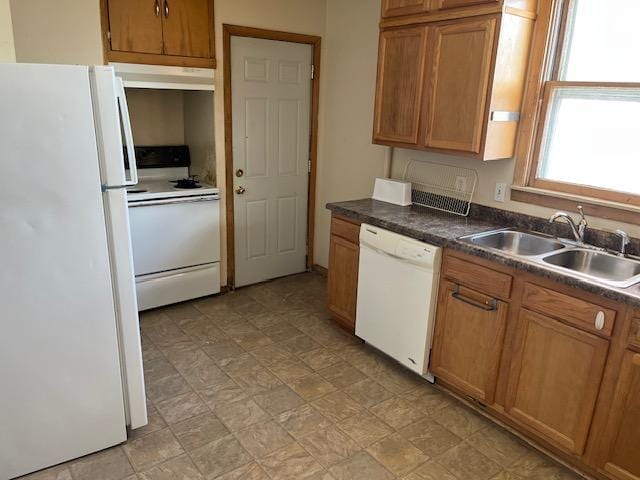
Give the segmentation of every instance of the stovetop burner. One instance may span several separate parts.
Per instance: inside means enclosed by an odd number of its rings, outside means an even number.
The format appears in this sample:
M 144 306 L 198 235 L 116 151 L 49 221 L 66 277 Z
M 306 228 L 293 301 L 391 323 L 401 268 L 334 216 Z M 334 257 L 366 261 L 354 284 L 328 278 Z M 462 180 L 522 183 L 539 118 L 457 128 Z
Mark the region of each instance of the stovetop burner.
M 175 181 L 171 181 L 175 184 L 174 188 L 181 189 L 197 189 L 202 188 L 202 186 L 196 179 L 192 178 L 188 178 L 186 179 L 182 179 Z

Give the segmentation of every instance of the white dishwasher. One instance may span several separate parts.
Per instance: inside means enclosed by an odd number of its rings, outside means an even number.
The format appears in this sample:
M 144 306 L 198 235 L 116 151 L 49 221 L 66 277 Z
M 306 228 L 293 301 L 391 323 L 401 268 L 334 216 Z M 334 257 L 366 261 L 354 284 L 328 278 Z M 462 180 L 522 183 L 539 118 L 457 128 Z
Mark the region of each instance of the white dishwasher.
M 435 318 L 435 309 L 442 252 L 440 248 L 363 223 L 360 232 L 360 249 L 356 322 L 356 335 L 379 350 L 385 353 L 413 371 L 433 381 L 433 377 L 427 372 Z

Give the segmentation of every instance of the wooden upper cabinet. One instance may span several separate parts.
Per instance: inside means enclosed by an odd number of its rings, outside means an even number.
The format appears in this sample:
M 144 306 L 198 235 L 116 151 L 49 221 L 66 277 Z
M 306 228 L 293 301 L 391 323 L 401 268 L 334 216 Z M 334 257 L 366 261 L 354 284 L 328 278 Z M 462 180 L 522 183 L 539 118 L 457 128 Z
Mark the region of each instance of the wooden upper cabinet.
M 429 11 L 431 0 L 382 0 L 382 18 L 423 13 Z
M 459 286 L 448 281 L 441 282 L 432 357 L 430 367 L 435 376 L 445 381 L 474 398 L 489 405 L 493 405 L 507 320 L 508 304 L 471 289 Z
M 215 68 L 214 23 L 214 0 L 101 0 L 106 59 L 111 62 L 137 63 Z
M 482 160 L 490 160 L 512 158 L 514 154 L 534 23 L 530 10 L 535 0 L 433 0 L 429 12 L 382 19 L 379 49 L 378 82 L 373 138 L 375 143 L 419 150 L 429 150 Z M 420 28 L 428 37 L 426 49 L 420 48 Z M 424 63 L 424 71 L 418 69 Z
M 206 0 L 164 0 L 164 54 L 169 55 L 207 58 L 212 57 L 210 36 L 213 32 L 213 3 Z
M 419 133 L 420 108 L 423 92 L 427 43 L 427 26 L 413 27 L 382 31 L 380 35 L 377 89 L 374 120 L 374 140 L 394 142 L 417 145 Z
M 160 3 L 151 1 L 113 0 L 108 0 L 108 4 L 110 27 L 110 45 L 113 51 L 156 54 L 162 54 L 163 44 L 162 19 Z
M 437 9 L 444 9 L 459 8 L 475 6 L 482 5 L 496 5 L 500 4 L 501 0 L 435 0 L 432 8 Z
M 428 75 L 431 83 L 431 90 L 426 98 L 425 143 L 428 147 L 465 152 L 480 153 L 489 88 L 497 20 L 495 17 L 479 19 L 466 19 L 452 23 L 433 26 L 431 34 L 433 51 L 432 56 L 432 68 Z
M 609 429 L 609 452 L 603 469 L 608 475 L 620 480 L 640 480 L 640 453 L 638 449 L 640 445 L 640 354 L 628 350 L 624 357 L 614 401 L 610 414 Z
M 568 452 L 578 455 L 583 454 L 594 412 L 595 405 L 603 375 L 609 344 L 607 340 L 523 308 L 519 316 L 519 335 L 514 349 L 506 401 L 506 412 L 523 426 Z

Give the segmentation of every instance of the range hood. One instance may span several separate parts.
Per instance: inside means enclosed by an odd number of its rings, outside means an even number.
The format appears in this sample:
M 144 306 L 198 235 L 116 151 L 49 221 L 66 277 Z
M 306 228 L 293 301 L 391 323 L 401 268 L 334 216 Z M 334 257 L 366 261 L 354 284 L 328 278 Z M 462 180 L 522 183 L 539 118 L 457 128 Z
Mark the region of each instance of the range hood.
M 167 66 L 161 66 L 123 63 L 109 63 L 109 65 L 114 67 L 117 76 L 122 77 L 125 87 L 136 88 L 214 91 L 214 69 Z

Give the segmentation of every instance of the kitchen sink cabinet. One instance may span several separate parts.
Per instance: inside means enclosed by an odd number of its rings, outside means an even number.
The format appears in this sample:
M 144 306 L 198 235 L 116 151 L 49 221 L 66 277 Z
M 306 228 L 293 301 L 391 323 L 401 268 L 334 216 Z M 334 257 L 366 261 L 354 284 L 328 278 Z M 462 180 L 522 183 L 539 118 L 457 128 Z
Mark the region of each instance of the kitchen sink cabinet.
M 519 330 L 509 380 L 506 403 L 507 414 L 526 427 L 533 430 L 561 448 L 573 454 L 581 455 L 584 451 L 602 379 L 610 341 L 524 308 L 519 313 Z
M 629 350 L 624 355 L 613 403 L 609 414 L 608 431 L 605 437 L 608 441 L 608 450 L 605 462 L 600 468 L 616 480 L 640 480 L 640 454 L 638 449 L 640 445 L 640 354 Z
M 502 11 L 502 2 L 473 2 L 494 5 L 494 10 L 469 12 L 467 16 L 460 14 L 466 9 L 455 8 L 472 2 L 441 0 L 438 8 L 454 12 L 449 18 L 446 14 L 423 14 L 404 17 L 401 24 L 383 20 L 379 43 L 378 74 L 375 105 L 373 141 L 378 144 L 461 155 L 481 160 L 509 158 L 513 156 L 521 102 L 523 94 L 533 24 L 532 15 L 519 15 L 512 9 Z
M 508 304 L 479 292 L 445 280 L 440 286 L 431 370 L 434 375 L 445 380 L 473 398 L 489 405 L 493 404 L 498 378 L 499 366 L 506 327 L 508 308 Z
M 340 326 L 353 333 L 355 332 L 356 307 L 359 260 L 359 223 L 351 220 L 334 215 L 331 222 L 331 229 L 329 251 L 328 286 L 327 295 L 327 307 L 333 318 Z
M 640 310 L 634 311 L 626 305 L 482 258 L 451 250 L 445 250 L 442 269 L 430 368 L 441 386 L 469 400 L 470 404 L 494 417 L 577 468 L 599 479 L 618 480 L 640 480 L 640 337 Z
M 101 0 L 103 33 L 106 59 L 111 62 L 118 62 L 215 68 L 214 21 L 214 0 Z

